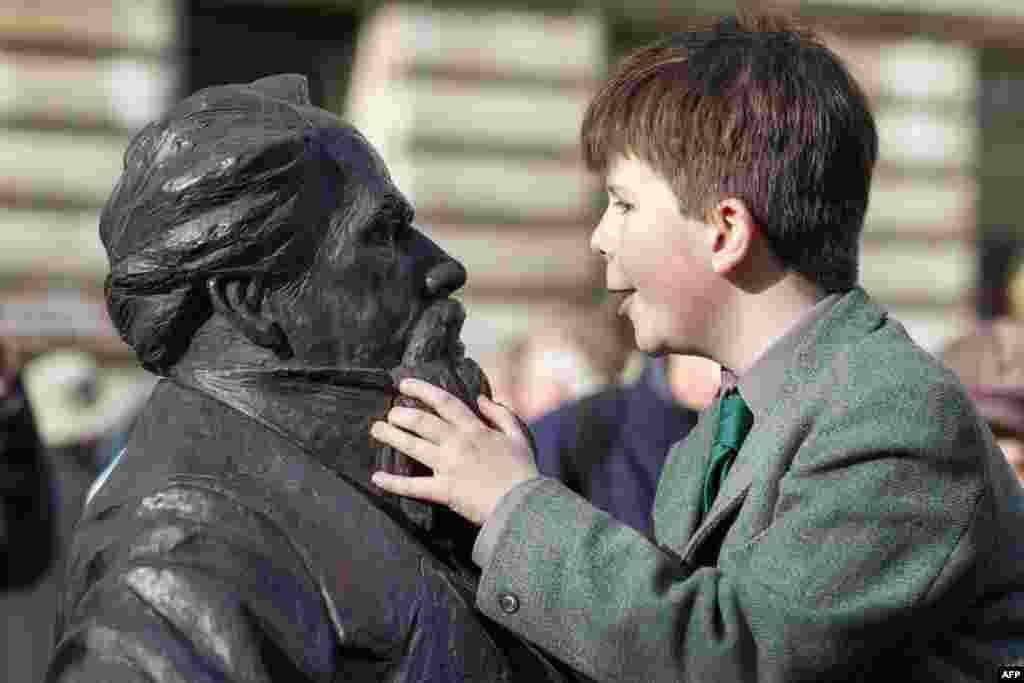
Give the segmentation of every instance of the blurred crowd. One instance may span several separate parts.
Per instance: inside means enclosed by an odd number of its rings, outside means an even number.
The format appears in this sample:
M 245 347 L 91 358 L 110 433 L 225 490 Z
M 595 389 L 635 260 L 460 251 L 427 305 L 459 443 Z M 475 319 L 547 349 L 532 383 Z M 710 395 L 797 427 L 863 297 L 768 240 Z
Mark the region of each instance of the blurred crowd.
M 27 359 L 22 357 L 16 339 L 0 339 L 0 418 L 4 422 L 0 448 L 0 609 L 7 628 L 0 633 L 0 680 L 40 681 L 53 645 L 53 625 L 62 577 L 64 555 L 90 485 L 125 444 L 134 417 L 145 402 L 156 381 L 140 369 L 105 368 L 88 352 L 70 349 L 56 350 Z

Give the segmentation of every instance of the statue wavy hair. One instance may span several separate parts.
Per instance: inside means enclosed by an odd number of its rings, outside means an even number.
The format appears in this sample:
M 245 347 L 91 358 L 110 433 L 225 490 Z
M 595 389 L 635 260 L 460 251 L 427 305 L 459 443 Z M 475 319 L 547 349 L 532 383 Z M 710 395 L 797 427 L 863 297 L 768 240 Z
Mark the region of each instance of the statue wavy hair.
M 298 287 L 327 231 L 315 229 L 327 219 L 309 212 L 330 210 L 335 192 L 324 186 L 330 173 L 316 132 L 320 130 L 343 128 L 346 134 L 359 135 L 352 127 L 310 104 L 305 77 L 281 74 L 244 85 L 224 85 L 201 90 L 172 108 L 164 117 L 141 130 L 133 137 L 124 156 L 124 171 L 100 217 L 100 236 L 111 265 L 104 287 L 109 314 L 123 339 L 134 349 L 144 368 L 164 376 L 186 351 L 193 336 L 213 312 L 205 285 L 212 276 L 258 277 L 265 290 Z

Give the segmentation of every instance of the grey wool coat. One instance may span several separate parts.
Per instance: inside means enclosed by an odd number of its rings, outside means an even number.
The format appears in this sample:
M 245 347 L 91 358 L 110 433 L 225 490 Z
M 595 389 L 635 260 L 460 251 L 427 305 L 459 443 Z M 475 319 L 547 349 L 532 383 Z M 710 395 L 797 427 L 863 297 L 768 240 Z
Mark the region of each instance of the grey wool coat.
M 756 420 L 708 517 L 698 524 L 702 479 L 719 406 L 706 410 L 694 431 L 669 453 L 653 509 L 653 541 L 610 518 L 552 479 L 541 480 L 512 508 L 483 571 L 477 595 L 478 609 L 599 681 L 813 681 L 868 680 L 960 681 L 993 680 L 999 664 L 1024 663 L 1024 491 L 953 374 L 910 340 L 903 327 L 857 287 L 841 296 L 799 341 L 776 402 Z

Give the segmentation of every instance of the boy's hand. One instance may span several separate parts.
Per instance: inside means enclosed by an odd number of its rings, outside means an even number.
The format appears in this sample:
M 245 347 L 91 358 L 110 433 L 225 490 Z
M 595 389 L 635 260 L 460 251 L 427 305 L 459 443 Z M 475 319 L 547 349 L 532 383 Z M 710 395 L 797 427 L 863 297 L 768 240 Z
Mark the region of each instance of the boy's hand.
M 482 525 L 497 506 L 500 499 L 517 485 L 539 475 L 527 435 L 523 432 L 518 419 L 511 411 L 481 395 L 478 400 L 480 413 L 493 424 L 484 423 L 465 403 L 443 389 L 417 379 L 404 379 L 398 387 L 402 394 L 419 400 L 437 412 L 436 416 L 416 408 L 394 407 L 388 412 L 388 422 L 375 422 L 370 429 L 371 436 L 429 467 L 433 472 L 432 476 L 408 477 L 376 472 L 372 479 L 375 484 L 394 494 L 435 502 L 446 506 L 475 524 Z

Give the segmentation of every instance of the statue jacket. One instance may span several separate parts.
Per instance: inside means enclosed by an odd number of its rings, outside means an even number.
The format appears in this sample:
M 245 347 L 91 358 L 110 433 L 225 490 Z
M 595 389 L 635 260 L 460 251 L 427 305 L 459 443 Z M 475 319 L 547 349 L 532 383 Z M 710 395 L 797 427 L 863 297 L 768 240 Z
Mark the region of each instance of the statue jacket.
M 161 381 L 135 426 L 123 456 L 87 503 L 76 529 L 58 608 L 55 648 L 46 680 L 53 682 L 170 683 L 305 681 L 560 681 L 562 676 L 537 651 L 473 610 L 476 577 L 450 545 L 442 547 L 368 483 L 379 448 L 371 444 L 367 426 L 386 412 L 394 394 L 331 383 L 330 378 L 253 372 L 200 376 L 196 382 Z

